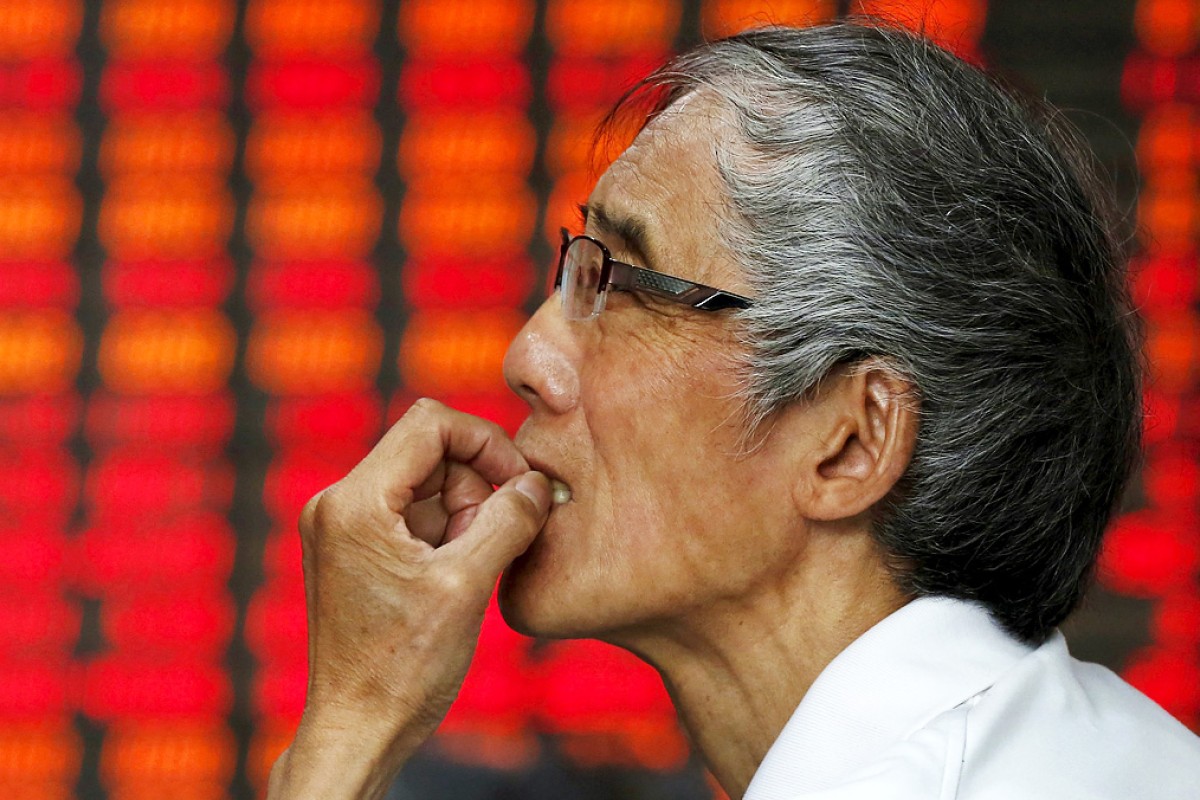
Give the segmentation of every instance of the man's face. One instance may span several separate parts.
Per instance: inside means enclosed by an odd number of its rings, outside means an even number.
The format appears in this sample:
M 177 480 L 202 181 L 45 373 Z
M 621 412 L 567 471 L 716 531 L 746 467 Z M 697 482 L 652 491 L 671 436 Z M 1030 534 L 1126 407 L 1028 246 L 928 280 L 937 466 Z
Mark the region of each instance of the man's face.
M 522 631 L 548 636 L 613 635 L 688 615 L 769 587 L 771 575 L 788 562 L 795 537 L 777 535 L 791 526 L 779 448 L 768 444 L 749 455 L 740 453 L 739 346 L 731 312 L 708 313 L 640 294 L 611 292 L 601 316 L 583 321 L 564 319 L 557 295 L 546 301 L 512 343 L 504 365 L 507 381 L 532 407 L 515 440 L 532 465 L 571 487 L 571 502 L 554 507 L 542 534 L 505 575 L 500 601 L 508 621 Z M 587 232 L 607 244 L 614 258 L 748 296 L 749 286 L 717 239 L 716 228 L 723 201 L 713 155 L 729 132 L 702 98 L 685 98 L 655 120 L 601 178 L 589 199 Z M 630 220 L 645 229 L 641 249 L 601 222 Z

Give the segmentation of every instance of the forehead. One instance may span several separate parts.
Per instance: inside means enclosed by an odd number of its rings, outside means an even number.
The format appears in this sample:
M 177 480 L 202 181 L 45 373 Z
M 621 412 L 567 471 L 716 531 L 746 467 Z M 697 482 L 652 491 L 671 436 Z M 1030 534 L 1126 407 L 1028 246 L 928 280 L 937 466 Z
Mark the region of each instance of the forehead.
M 659 268 L 686 278 L 703 280 L 728 271 L 716 268 L 712 255 L 721 253 L 716 227 L 722 213 L 723 195 L 715 154 L 730 138 L 730 125 L 713 101 L 699 94 L 686 95 L 651 121 L 599 180 L 588 202 L 605 207 L 608 212 L 644 221 L 648 239 L 658 251 Z

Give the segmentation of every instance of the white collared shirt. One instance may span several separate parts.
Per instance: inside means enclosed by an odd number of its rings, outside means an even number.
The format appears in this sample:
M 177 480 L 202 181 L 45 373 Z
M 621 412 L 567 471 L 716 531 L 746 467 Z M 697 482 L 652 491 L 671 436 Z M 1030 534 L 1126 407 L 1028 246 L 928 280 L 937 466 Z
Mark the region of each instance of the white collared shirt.
M 946 598 L 920 598 L 883 620 L 846 648 L 820 674 L 756 771 L 743 800 L 1200 800 L 1200 739 L 1106 668 L 1072 659 L 1058 631 L 1042 647 L 1030 647 L 1009 636 L 980 605 Z

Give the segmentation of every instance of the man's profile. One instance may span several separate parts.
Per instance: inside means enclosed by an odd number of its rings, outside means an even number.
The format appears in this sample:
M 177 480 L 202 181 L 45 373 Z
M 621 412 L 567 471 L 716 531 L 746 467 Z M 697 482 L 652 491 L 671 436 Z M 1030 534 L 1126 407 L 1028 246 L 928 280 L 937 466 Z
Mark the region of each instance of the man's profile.
M 1085 164 L 1050 113 L 1016 97 L 983 72 L 915 35 L 883 27 L 844 23 L 807 29 L 767 28 L 713 42 L 681 55 L 647 78 L 617 114 L 648 108 L 640 135 L 601 177 L 583 207 L 583 229 L 564 233 L 555 290 L 510 346 L 504 376 L 531 411 L 517 436 L 431 401 L 419 401 L 351 474 L 313 499 L 301 519 L 310 631 L 310 686 L 300 731 L 272 773 L 272 796 L 377 797 L 450 706 L 471 660 L 486 602 L 499 575 L 501 609 L 514 629 L 546 637 L 595 637 L 624 647 L 657 668 L 705 764 L 732 798 L 1186 798 L 1200 796 L 1200 740 L 1107 670 L 1072 659 L 1057 628 L 1078 604 L 1140 445 L 1139 342 L 1120 252 Z

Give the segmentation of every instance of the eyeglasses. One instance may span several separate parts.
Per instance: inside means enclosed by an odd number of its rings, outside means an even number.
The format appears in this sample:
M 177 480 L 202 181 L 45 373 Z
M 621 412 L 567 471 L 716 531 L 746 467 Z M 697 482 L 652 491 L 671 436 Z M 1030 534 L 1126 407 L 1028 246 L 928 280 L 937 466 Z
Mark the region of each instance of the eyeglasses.
M 595 238 L 584 235 L 572 236 L 564 229 L 554 289 L 560 291 L 564 315 L 570 319 L 581 320 L 596 316 L 603 310 L 609 290 L 643 292 L 704 311 L 715 311 L 733 308 L 749 308 L 753 302 L 748 298 L 652 270 L 614 260 L 606 246 Z

